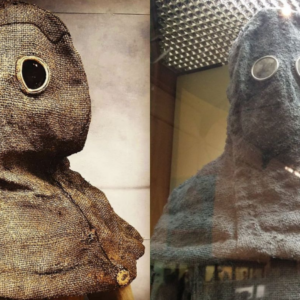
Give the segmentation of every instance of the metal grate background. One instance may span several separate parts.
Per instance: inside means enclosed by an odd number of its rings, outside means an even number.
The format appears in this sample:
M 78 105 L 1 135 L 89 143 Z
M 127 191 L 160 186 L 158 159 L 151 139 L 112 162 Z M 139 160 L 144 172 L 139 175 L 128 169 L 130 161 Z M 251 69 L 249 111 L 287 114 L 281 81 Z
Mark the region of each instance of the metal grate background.
M 265 0 L 217 0 L 213 1 L 205 0 L 156 0 L 156 5 L 161 38 L 160 49 L 166 65 L 179 72 L 191 71 L 197 69 L 212 66 L 218 64 L 227 64 L 228 51 L 232 43 L 237 36 L 242 26 L 260 9 L 265 8 L 285 7 L 300 12 L 300 1 L 292 0 L 287 1 Z

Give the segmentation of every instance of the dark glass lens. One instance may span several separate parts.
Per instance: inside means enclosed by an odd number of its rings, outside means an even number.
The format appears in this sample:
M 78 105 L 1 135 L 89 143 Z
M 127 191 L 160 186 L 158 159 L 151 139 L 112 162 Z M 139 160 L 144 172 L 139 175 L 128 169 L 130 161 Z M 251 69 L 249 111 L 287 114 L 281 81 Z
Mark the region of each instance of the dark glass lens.
M 46 78 L 46 72 L 43 66 L 38 62 L 34 60 L 27 60 L 23 62 L 22 73 L 23 78 L 28 88 L 33 90 L 36 89 L 40 88 L 45 82 Z

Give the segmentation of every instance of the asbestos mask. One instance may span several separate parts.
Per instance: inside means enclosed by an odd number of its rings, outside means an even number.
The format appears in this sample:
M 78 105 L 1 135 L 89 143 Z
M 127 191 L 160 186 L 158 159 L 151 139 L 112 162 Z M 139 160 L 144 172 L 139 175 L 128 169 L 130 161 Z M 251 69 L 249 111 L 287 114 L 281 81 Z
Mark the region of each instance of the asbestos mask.
M 294 11 L 288 18 L 276 9 L 265 9 L 258 12 L 241 31 L 229 52 L 229 63 L 230 83 L 226 93 L 231 106 L 228 117 L 227 135 L 226 144 L 222 155 L 203 167 L 200 171 L 173 191 L 157 225 L 151 241 L 152 255 L 153 262 L 163 266 L 173 264 L 188 266 L 194 285 L 192 293 L 195 299 L 234 299 L 241 286 L 233 276 L 229 284 L 218 281 L 218 268 L 229 266 L 240 268 L 260 268 L 265 270 L 264 278 L 260 281 L 253 278 L 242 286 L 252 286 L 263 285 L 268 298 L 280 300 L 299 296 L 299 276 L 297 265 L 300 258 L 300 84 L 300 14 Z M 205 277 L 206 268 L 216 268 L 211 283 Z
M 0 6 L 0 176 L 0 231 L 1 237 L 0 258 L 0 297 L 19 299 L 33 299 L 85 294 L 113 289 L 128 285 L 136 276 L 136 260 L 145 252 L 141 237 L 136 230 L 115 214 L 103 193 L 88 183 L 77 173 L 70 170 L 67 156 L 82 150 L 88 133 L 91 107 L 87 78 L 79 55 L 74 48 L 70 34 L 66 27 L 56 16 L 33 5 L 17 1 L 1 1 Z

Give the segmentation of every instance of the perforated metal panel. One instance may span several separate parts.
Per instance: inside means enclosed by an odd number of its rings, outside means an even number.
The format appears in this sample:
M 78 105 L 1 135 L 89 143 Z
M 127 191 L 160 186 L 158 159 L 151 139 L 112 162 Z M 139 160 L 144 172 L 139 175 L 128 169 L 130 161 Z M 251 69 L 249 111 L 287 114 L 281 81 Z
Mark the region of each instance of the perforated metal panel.
M 218 64 L 227 64 L 228 51 L 233 41 L 236 37 L 242 26 L 260 9 L 273 7 L 288 8 L 296 11 L 300 11 L 300 1 L 292 0 L 288 1 L 264 0 L 251 1 L 243 0 L 217 0 L 213 1 L 205 0 L 156 0 L 158 19 L 161 33 L 161 44 L 160 42 L 161 53 L 165 53 L 164 60 L 166 65 L 180 71 L 189 71 Z

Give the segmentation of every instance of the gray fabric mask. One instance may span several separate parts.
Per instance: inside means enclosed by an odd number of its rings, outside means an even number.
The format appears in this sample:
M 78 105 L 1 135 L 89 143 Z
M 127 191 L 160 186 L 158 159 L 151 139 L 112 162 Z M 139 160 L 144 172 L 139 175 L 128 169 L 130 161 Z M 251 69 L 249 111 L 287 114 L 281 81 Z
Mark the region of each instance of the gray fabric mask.
M 170 261 L 207 263 L 225 259 L 262 261 L 274 257 L 282 259 L 300 259 L 300 232 L 299 228 L 300 212 L 300 181 L 298 176 L 300 168 L 300 79 L 297 67 L 300 54 L 300 14 L 295 12 L 289 18 L 282 16 L 280 10 L 270 9 L 258 12 L 244 28 L 233 45 L 229 57 L 230 83 L 227 92 L 231 107 L 228 119 L 227 139 L 224 152 L 219 158 L 207 165 L 194 176 L 173 191 L 165 208 L 162 216 L 156 227 L 151 243 L 153 261 Z M 264 61 L 260 60 L 265 57 L 269 58 Z

